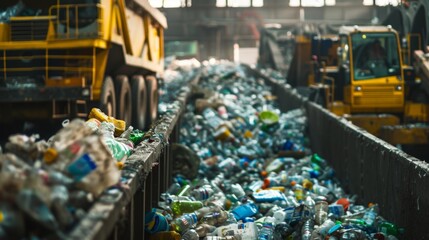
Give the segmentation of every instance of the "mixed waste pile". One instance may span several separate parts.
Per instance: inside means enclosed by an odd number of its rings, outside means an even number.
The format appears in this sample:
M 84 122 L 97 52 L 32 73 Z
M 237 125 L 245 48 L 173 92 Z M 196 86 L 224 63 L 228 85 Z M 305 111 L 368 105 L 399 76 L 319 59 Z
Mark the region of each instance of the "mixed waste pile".
M 205 66 L 199 85 L 194 90 L 194 98 L 183 117 L 181 131 L 181 146 L 175 155 L 188 156 L 188 159 L 177 159 L 179 169 L 170 188 L 162 195 L 157 208 L 146 214 L 146 230 L 150 235 L 150 239 L 179 239 L 192 240 L 205 239 L 209 240 L 220 239 L 231 240 L 246 239 L 304 239 L 399 239 L 404 231 L 379 215 L 379 206 L 375 203 L 363 204 L 358 202 L 358 196 L 351 196 L 345 193 L 327 161 L 309 149 L 309 143 L 306 134 L 306 116 L 304 110 L 298 109 L 283 113 L 276 108 L 275 98 L 262 80 L 248 75 L 245 68 L 224 62 L 220 64 Z M 196 163 L 200 168 L 191 166 Z
M 68 123 L 64 122 L 64 127 L 47 141 L 41 140 L 37 141 L 37 136 L 13 135 L 9 137 L 9 141 L 5 146 L 5 153 L 0 155 L 0 239 L 58 239 L 65 238 L 67 233 L 85 216 L 93 203 L 106 189 L 113 188 L 120 189 L 121 170 L 125 161 L 138 143 L 142 141 L 144 136 L 143 132 L 129 128 L 125 130 L 125 122 L 107 116 L 98 109 L 94 108 L 90 113 L 88 121 L 77 119 Z

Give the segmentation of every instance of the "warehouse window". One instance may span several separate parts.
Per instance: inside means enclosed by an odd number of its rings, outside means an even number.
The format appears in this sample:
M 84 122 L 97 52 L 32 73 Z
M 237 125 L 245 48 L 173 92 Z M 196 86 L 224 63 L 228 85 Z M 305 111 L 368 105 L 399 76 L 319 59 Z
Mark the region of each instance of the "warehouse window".
M 174 8 L 187 7 L 191 7 L 192 5 L 192 0 L 149 0 L 150 5 L 153 7 L 158 8 L 163 8 L 161 7 L 168 8 Z
M 253 0 L 252 2 L 252 6 L 255 7 L 263 7 L 264 3 L 264 1 L 262 0 Z
M 163 4 L 163 1 L 161 0 L 149 0 L 150 5 L 153 7 L 157 8 L 161 8 Z
M 326 5 L 327 6 L 332 6 L 336 4 L 336 1 L 334 0 L 290 0 L 289 2 L 289 6 L 294 7 L 300 7 L 298 6 L 307 7 L 321 7 Z
M 251 7 L 249 6 L 258 7 L 262 7 L 263 5 L 263 0 L 216 0 L 216 7 Z
M 400 0 L 375 0 L 375 5 L 380 6 L 388 6 L 386 5 L 398 6 L 398 5 L 400 2 Z M 368 6 L 370 6 L 374 4 L 374 1 L 372 0 L 363 0 L 363 5 Z

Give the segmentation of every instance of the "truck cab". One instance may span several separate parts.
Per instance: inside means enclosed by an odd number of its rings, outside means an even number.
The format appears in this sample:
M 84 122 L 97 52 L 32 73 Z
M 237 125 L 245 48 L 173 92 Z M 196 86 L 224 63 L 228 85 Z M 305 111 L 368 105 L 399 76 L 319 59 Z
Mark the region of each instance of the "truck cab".
M 343 108 L 340 112 L 349 114 L 360 113 L 399 113 L 403 111 L 404 107 L 404 86 L 402 64 L 400 52 L 399 38 L 397 32 L 390 27 L 379 26 L 361 27 L 356 26 L 352 27 L 341 27 L 338 52 L 338 79 L 334 80 L 334 85 L 340 92 L 342 89 L 343 103 Z

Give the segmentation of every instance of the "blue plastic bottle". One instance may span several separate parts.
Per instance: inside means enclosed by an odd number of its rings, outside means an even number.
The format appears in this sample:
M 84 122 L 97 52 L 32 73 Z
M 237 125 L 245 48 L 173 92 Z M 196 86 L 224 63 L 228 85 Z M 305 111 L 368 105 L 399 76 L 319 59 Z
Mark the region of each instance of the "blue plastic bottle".
M 250 217 L 258 213 L 258 207 L 253 203 L 246 203 L 248 204 L 241 205 L 232 210 L 232 213 L 236 219 L 237 220 L 243 220 L 247 217 Z

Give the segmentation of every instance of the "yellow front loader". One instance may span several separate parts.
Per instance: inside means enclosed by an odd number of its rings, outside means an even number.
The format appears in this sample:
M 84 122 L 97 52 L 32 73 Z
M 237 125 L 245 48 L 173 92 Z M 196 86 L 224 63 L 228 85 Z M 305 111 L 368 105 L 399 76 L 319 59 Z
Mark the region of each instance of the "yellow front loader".
M 157 74 L 163 71 L 163 32 L 167 25 L 165 16 L 150 6 L 147 0 L 45 0 L 41 1 L 27 0 L 2 0 L 0 6 L 0 121 L 7 122 L 17 119 L 47 119 L 86 116 L 89 107 L 98 107 L 107 114 L 123 120 L 137 128 L 142 129 L 157 118 L 158 91 Z

